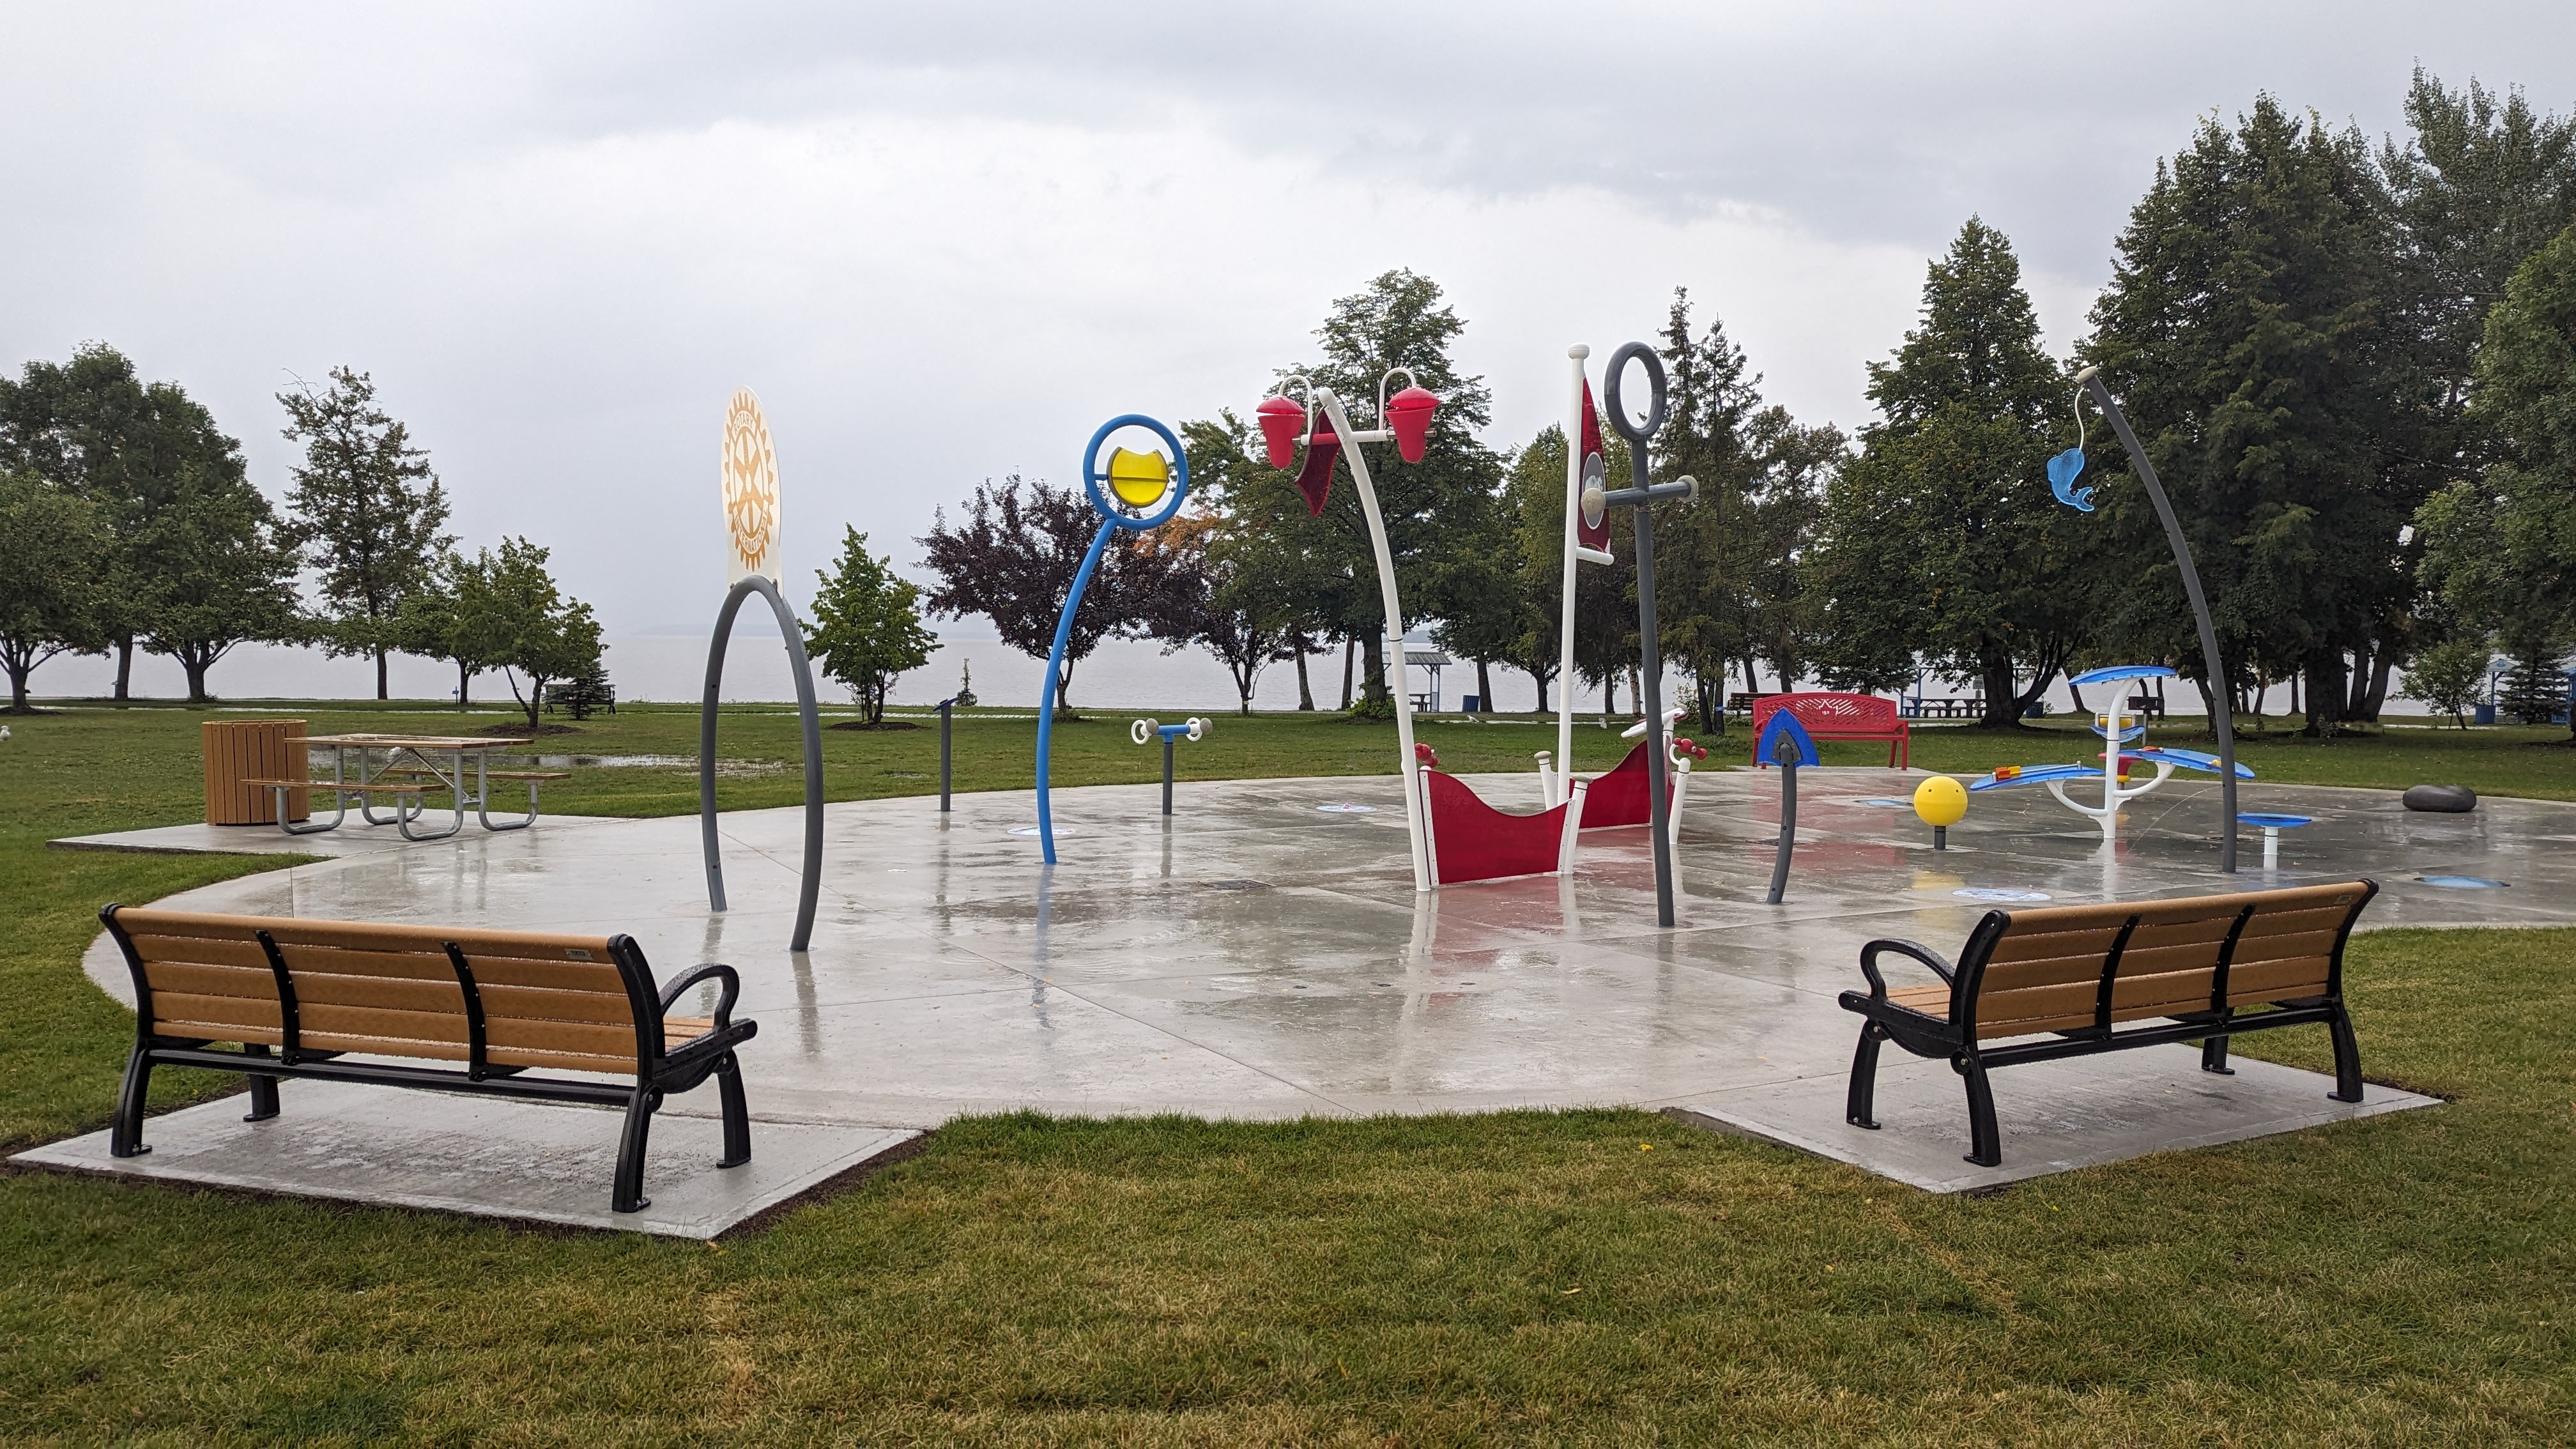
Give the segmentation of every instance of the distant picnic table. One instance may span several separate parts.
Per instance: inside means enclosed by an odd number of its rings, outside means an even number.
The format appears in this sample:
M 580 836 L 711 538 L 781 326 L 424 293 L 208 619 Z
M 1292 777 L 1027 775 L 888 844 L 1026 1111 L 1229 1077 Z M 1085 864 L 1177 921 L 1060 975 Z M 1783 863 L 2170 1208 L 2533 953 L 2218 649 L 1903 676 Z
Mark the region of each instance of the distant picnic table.
M 441 840 L 461 830 L 470 805 L 483 828 L 497 832 L 526 828 L 537 819 L 540 784 L 567 777 L 568 772 L 491 770 L 491 751 L 525 747 L 532 742 L 524 738 L 346 734 L 305 738 L 306 747 L 332 749 L 334 764 L 330 780 L 265 779 L 247 782 L 276 792 L 279 800 L 278 823 L 290 835 L 334 830 L 344 823 L 349 803 L 356 800 L 363 822 L 372 826 L 394 825 L 407 840 Z M 529 803 L 523 817 L 493 821 L 488 814 L 489 790 L 493 781 L 526 783 Z M 330 819 L 296 824 L 283 804 L 290 791 L 330 794 L 334 803 Z M 429 795 L 448 794 L 454 817 L 443 829 L 424 831 L 413 828 L 427 813 Z M 392 800 L 390 817 L 378 818 L 379 796 Z

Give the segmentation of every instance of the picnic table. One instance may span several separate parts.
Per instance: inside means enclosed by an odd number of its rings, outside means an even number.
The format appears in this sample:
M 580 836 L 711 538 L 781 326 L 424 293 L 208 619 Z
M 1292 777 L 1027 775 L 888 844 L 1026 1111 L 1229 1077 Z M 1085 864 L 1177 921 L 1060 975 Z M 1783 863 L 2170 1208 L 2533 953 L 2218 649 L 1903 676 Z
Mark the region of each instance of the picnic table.
M 1908 696 L 1901 711 L 1907 718 L 1926 719 L 1979 718 L 1984 714 L 1984 700 L 1980 695 L 1962 698 Z
M 532 741 L 520 738 L 348 734 L 306 737 L 307 749 L 331 749 L 334 761 L 330 780 L 264 780 L 248 782 L 274 790 L 282 800 L 277 822 L 291 835 L 336 829 L 344 822 L 350 800 L 356 800 L 362 820 L 370 826 L 394 825 L 407 840 L 445 839 L 462 829 L 470 805 L 483 828 L 493 831 L 521 830 L 534 823 L 538 813 L 538 788 L 544 781 L 565 778 L 566 772 L 492 770 L 489 757 L 492 750 L 524 747 Z M 525 816 L 495 822 L 488 815 L 489 789 L 493 781 L 524 781 L 529 795 Z M 330 796 L 334 803 L 330 818 L 294 823 L 282 803 L 289 789 Z M 423 831 L 413 828 L 426 814 L 429 795 L 446 794 L 452 799 L 453 819 L 443 830 Z M 390 818 L 378 818 L 379 796 L 392 797 Z

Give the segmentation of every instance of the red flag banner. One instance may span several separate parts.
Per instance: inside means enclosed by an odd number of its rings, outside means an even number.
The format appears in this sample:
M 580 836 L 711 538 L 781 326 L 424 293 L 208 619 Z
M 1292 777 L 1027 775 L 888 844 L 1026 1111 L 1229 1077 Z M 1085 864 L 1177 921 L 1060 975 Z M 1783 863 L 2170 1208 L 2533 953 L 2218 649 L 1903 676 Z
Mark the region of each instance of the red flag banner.
M 1583 465 L 1580 476 L 1588 479 L 1597 474 L 1603 476 L 1605 488 L 1609 486 L 1606 476 L 1606 450 L 1593 396 L 1587 376 L 1582 391 L 1581 442 Z M 1612 548 L 1608 513 L 1606 509 L 1598 526 L 1587 522 L 1578 510 L 1576 521 L 1578 543 L 1583 547 L 1607 552 Z
M 1309 503 L 1311 514 L 1320 515 L 1324 507 L 1341 444 L 1327 416 L 1320 409 L 1315 412 L 1305 458 L 1294 482 Z

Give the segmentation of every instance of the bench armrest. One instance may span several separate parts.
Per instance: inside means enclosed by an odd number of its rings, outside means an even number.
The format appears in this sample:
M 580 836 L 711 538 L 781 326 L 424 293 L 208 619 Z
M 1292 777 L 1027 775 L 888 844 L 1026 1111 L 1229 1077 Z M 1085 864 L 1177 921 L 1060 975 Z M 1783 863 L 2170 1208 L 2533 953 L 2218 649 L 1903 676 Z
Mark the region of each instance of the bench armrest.
M 697 965 L 665 985 L 660 993 L 660 1006 L 666 1015 L 679 997 L 691 988 L 709 979 L 721 980 L 722 990 L 713 1019 L 719 1031 L 729 1025 L 729 1014 L 736 1002 L 739 991 L 739 978 L 733 966 L 717 963 Z
M 1944 983 L 1955 984 L 1953 968 L 1938 955 L 1919 943 L 1901 939 L 1883 938 L 1868 942 L 1860 952 L 1861 969 L 1869 984 L 1874 998 L 1883 999 L 1887 996 L 1887 987 L 1877 965 L 1877 957 L 1884 952 L 1891 952 L 1911 958 L 1931 969 Z

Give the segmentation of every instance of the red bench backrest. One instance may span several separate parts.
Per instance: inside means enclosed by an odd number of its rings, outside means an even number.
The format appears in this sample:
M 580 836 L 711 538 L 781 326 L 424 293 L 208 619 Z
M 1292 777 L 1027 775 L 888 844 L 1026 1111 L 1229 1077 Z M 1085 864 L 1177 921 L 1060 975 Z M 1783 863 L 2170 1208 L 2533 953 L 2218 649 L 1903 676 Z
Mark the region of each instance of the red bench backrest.
M 1812 732 L 1858 730 L 1894 730 L 1901 722 L 1895 701 L 1871 695 L 1836 692 L 1804 692 L 1770 695 L 1754 701 L 1750 719 L 1756 735 L 1772 714 L 1784 708 Z

